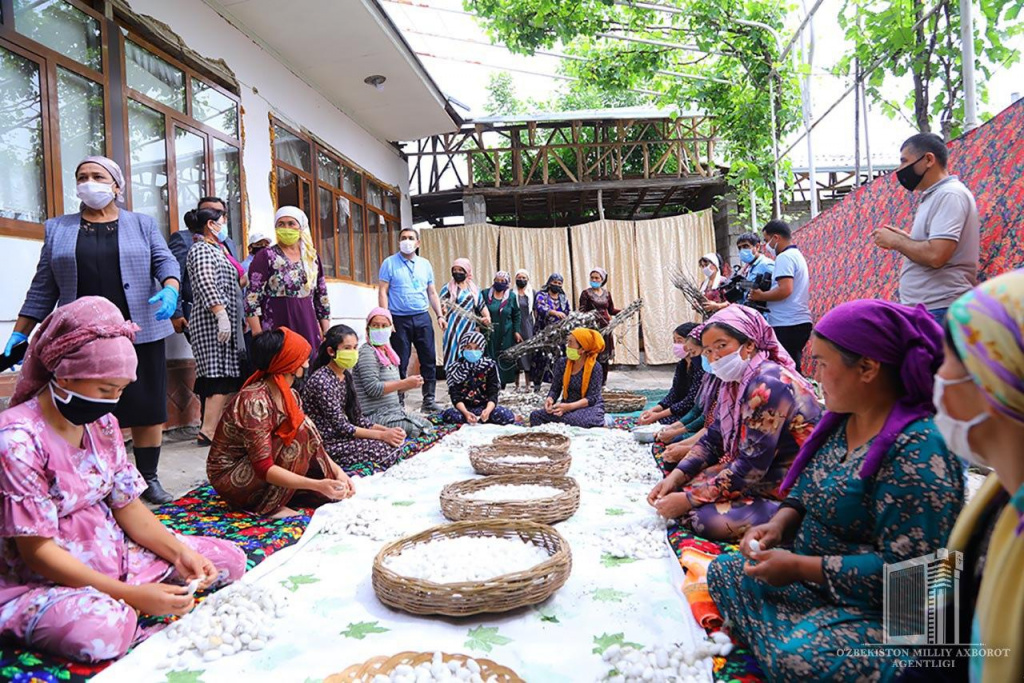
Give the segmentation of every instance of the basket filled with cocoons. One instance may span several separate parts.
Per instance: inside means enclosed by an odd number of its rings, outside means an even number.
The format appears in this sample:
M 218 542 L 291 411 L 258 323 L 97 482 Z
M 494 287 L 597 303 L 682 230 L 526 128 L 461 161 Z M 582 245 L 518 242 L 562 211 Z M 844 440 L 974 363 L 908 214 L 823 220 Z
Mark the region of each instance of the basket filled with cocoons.
M 499 613 L 542 602 L 564 585 L 571 571 L 571 551 L 565 539 L 550 526 L 527 521 L 507 520 L 457 522 L 435 527 L 388 544 L 376 555 L 372 570 L 372 585 L 379 600 L 389 606 L 417 615 L 440 615 L 457 617 L 488 613 Z
M 387 683 L 403 681 L 467 681 L 471 683 L 523 683 L 523 679 L 510 669 L 487 659 L 476 659 L 460 654 L 409 652 L 403 652 L 390 657 L 382 656 L 373 658 L 363 663 L 354 665 L 337 674 L 327 677 L 324 683 Z
M 472 447 L 469 452 L 470 462 L 476 472 L 485 475 L 518 474 L 544 474 L 560 476 L 567 474 L 573 460 L 567 451 L 536 446 L 500 445 L 492 445 Z
M 491 444 L 495 446 L 513 446 L 525 449 L 538 447 L 561 451 L 568 454 L 571 441 L 567 435 L 551 432 L 530 430 L 496 437 Z
M 644 395 L 626 391 L 605 389 L 602 393 L 603 402 L 606 413 L 628 413 L 644 410 L 647 400 Z
M 453 521 L 495 519 L 528 520 L 546 524 L 552 524 L 569 518 L 578 510 L 580 502 L 580 487 L 574 478 L 561 476 L 508 474 L 490 476 L 457 482 L 445 486 L 440 495 L 441 510 L 445 517 Z

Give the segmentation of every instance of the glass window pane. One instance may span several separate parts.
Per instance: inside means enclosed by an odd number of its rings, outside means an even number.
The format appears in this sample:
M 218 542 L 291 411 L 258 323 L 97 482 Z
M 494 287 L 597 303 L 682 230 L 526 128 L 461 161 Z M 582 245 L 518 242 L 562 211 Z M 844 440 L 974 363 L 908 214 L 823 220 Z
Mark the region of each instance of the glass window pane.
M 238 105 L 236 101 L 222 93 L 212 86 L 194 77 L 191 79 L 193 98 L 193 118 L 217 130 L 233 137 L 238 137 Z
M 377 208 L 383 208 L 382 188 L 374 183 L 371 182 L 367 184 L 367 200 L 368 204 Z
M 276 159 L 308 173 L 312 173 L 310 144 L 290 132 L 278 126 L 274 126 L 274 153 Z
M 388 254 L 397 252 L 399 248 L 400 223 L 393 221 L 388 221 L 388 228 L 391 242 L 387 251 Z
M 386 213 L 396 217 L 400 216 L 400 209 L 398 196 L 390 192 L 385 194 L 384 199 L 385 203 L 384 209 Z
M 338 244 L 337 267 L 339 277 L 352 278 L 350 239 L 349 233 L 352 210 L 361 211 L 361 207 L 351 204 L 347 198 L 335 195 L 334 200 L 338 210 L 339 221 L 338 228 Z M 342 208 L 343 204 L 348 209 L 348 217 Z
M 69 58 L 98 71 L 102 71 L 102 52 L 100 22 L 63 0 L 14 0 L 15 29 L 21 34 Z
M 230 235 L 240 250 L 243 248 L 242 231 L 244 220 L 241 205 L 241 182 L 240 157 L 238 148 L 214 138 L 212 142 L 213 148 L 213 166 L 214 194 L 226 202 Z
M 337 214 L 335 210 L 334 196 L 330 191 L 320 187 L 318 191 L 319 209 L 319 244 L 318 251 L 326 277 L 336 277 L 335 265 L 336 261 L 335 238 L 337 231 Z
M 298 206 L 299 202 L 298 176 L 285 169 L 277 168 L 277 204 L 278 208 L 285 206 Z
M 381 221 L 379 216 L 372 212 L 367 212 L 367 231 L 368 235 L 367 239 L 368 245 L 369 258 L 370 276 L 369 282 L 377 282 L 378 268 L 380 264 L 379 249 L 380 249 L 379 240 L 380 225 Z
M 46 218 L 43 139 L 39 69 L 38 64 L 0 47 L 0 170 L 0 217 L 42 224 Z
M 355 280 L 365 282 L 366 280 L 365 256 L 366 242 L 364 228 L 363 207 L 353 206 L 353 210 L 351 216 L 352 230 L 353 228 L 354 260 L 353 267 Z
M 330 185 L 336 188 L 341 188 L 341 168 L 340 164 L 321 152 L 318 152 L 318 177 L 319 181 Z
M 125 57 L 127 81 L 128 86 L 152 99 L 179 111 L 185 112 L 185 77 L 183 72 L 149 51 L 128 40 L 125 40 L 126 52 Z
M 362 198 L 362 179 L 359 173 L 346 167 L 344 169 L 344 191 L 349 194 L 359 198 Z
M 205 142 L 203 138 L 189 131 L 175 127 L 175 161 L 177 204 L 177 230 L 187 230 L 183 218 L 186 212 L 197 207 L 200 198 L 206 195 Z
M 163 115 L 133 100 L 128 101 L 128 121 L 131 167 L 130 191 L 133 211 L 152 216 L 165 237 L 169 237 L 169 195 L 166 150 L 166 129 Z
M 60 124 L 60 140 L 63 192 L 63 213 L 77 213 L 80 203 L 76 191 L 75 169 L 82 159 L 91 155 L 105 155 L 104 103 L 102 85 L 57 66 L 57 87 Z

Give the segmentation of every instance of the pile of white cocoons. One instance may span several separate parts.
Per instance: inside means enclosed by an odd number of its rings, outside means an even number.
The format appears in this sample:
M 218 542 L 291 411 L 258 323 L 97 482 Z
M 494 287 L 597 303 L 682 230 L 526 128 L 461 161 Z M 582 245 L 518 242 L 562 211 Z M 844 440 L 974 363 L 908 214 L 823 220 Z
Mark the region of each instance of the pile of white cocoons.
M 398 554 L 384 559 L 384 566 L 400 575 L 441 584 L 485 581 L 503 575 L 528 570 L 551 557 L 544 548 L 517 539 L 466 537 L 449 538 L 414 544 Z
M 160 663 L 162 669 L 173 665 L 187 669 L 192 652 L 207 663 L 244 651 L 260 651 L 274 637 L 276 629 L 275 620 L 282 617 L 287 604 L 287 598 L 276 589 L 269 590 L 249 584 L 236 583 L 221 590 L 208 598 L 192 612 L 169 626 L 166 633 L 171 642 L 167 660 Z
M 389 507 L 377 501 L 353 498 L 320 507 L 317 514 L 324 522 L 323 531 L 327 534 L 361 536 L 377 541 L 389 540 L 401 536 L 403 532 L 397 525 L 394 514 Z
M 611 645 L 604 651 L 602 658 L 612 669 L 599 680 L 614 683 L 667 683 L 671 682 L 702 683 L 707 680 L 711 670 L 709 659 L 713 656 L 724 656 L 730 653 L 733 647 L 728 635 L 720 631 L 713 634 L 710 640 L 700 640 L 692 650 L 677 643 L 668 647 L 658 646 L 638 650 L 630 646 Z
M 496 459 L 495 462 L 506 464 L 533 464 L 546 463 L 550 461 L 549 458 L 541 456 L 519 455 L 512 455 L 510 456 L 504 456 Z
M 552 486 L 528 484 L 495 484 L 464 495 L 463 498 L 470 500 L 496 502 L 504 502 L 538 500 L 555 497 L 564 493 L 561 489 Z
M 666 539 L 666 521 L 659 516 L 648 516 L 632 524 L 618 527 L 599 532 L 601 550 L 615 557 L 636 559 L 640 560 L 667 557 L 670 553 L 670 548 Z
M 498 677 L 492 675 L 486 680 L 482 678 L 480 665 L 474 659 L 468 659 L 464 663 L 454 660 L 444 663 L 441 652 L 435 652 L 431 662 L 425 662 L 414 667 L 410 665 L 400 665 L 388 675 L 380 674 L 375 676 L 365 683 L 430 683 L 436 681 L 465 681 L 469 683 L 497 683 Z

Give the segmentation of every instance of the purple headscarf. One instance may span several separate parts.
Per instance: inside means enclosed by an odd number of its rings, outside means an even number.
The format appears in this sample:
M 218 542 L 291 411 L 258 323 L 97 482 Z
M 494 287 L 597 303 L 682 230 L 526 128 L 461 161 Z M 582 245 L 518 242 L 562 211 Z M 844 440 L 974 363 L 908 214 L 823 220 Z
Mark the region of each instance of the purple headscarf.
M 879 433 L 871 443 L 860 471 L 862 480 L 878 472 L 885 455 L 905 428 L 915 421 L 934 414 L 932 399 L 934 376 L 943 360 L 943 331 L 923 305 L 911 307 L 880 300 L 857 300 L 840 305 L 824 316 L 814 329 L 818 335 L 849 351 L 897 368 L 905 393 L 892 409 Z M 827 439 L 841 424 L 846 415 L 827 411 L 803 446 L 780 487 L 784 491 L 794 484 L 799 474 Z

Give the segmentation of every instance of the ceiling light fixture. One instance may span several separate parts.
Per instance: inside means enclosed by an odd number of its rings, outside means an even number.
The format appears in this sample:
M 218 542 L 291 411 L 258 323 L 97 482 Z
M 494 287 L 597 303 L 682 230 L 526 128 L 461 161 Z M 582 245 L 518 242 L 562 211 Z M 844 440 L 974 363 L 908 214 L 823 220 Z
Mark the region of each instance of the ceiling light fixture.
M 364 83 L 374 87 L 378 90 L 383 90 L 383 85 L 386 81 L 386 77 L 382 75 L 377 74 L 369 76 L 364 79 Z

